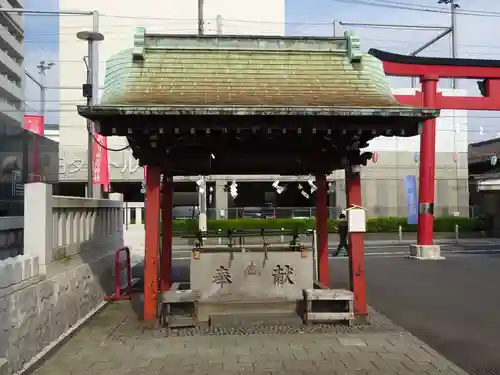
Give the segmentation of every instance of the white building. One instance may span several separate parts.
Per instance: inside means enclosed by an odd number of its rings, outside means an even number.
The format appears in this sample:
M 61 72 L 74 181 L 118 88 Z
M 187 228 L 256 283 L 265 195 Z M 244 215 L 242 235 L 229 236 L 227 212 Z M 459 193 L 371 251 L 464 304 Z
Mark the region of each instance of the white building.
M 98 10 L 99 31 L 106 37 L 99 47 L 99 87 L 104 85 L 105 62 L 110 56 L 133 46 L 133 37 L 136 27 L 145 27 L 148 32 L 192 34 L 198 32 L 198 0 L 143 0 L 139 2 L 130 0 L 59 0 L 60 9 Z M 204 21 L 204 33 L 209 34 L 221 33 L 230 34 L 262 34 L 285 35 L 285 0 L 204 0 L 203 13 Z M 76 104 L 84 102 L 81 90 L 67 89 L 60 91 L 61 110 L 60 123 L 60 150 L 63 166 L 60 170 L 66 170 L 66 176 L 61 176 L 62 180 L 86 179 L 79 173 L 70 174 L 71 170 L 86 171 L 87 132 L 84 119 L 75 112 Z M 93 22 L 92 16 L 60 16 L 59 61 L 60 85 L 66 87 L 77 87 L 82 85 L 86 78 L 85 66 L 81 58 L 87 54 L 87 44 L 76 39 L 76 32 L 83 30 L 92 30 Z M 115 180 L 142 179 L 143 173 L 132 165 L 128 153 L 110 153 L 110 177 Z M 124 145 L 126 141 L 122 139 L 109 139 L 107 145 L 111 148 Z M 79 168 L 74 169 L 75 159 Z M 82 167 L 80 160 L 84 163 Z
M 23 41 L 24 37 L 23 16 L 16 13 L 0 13 L 0 122 L 9 125 L 23 126 L 23 93 L 22 84 L 24 77 L 24 54 Z M 19 0 L 0 0 L 0 8 L 10 9 L 15 8 L 22 8 L 24 4 Z

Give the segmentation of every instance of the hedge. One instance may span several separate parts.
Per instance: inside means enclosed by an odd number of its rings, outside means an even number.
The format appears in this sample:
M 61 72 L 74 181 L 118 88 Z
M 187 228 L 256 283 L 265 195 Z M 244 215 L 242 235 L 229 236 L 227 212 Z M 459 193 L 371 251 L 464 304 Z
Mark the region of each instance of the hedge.
M 283 228 L 288 230 L 295 229 L 302 231 L 315 228 L 315 219 L 228 219 L 226 220 L 209 220 L 207 224 L 209 231 L 216 231 L 220 229 L 224 231 L 228 229 L 281 229 Z M 462 217 L 439 217 L 434 219 L 434 228 L 435 232 L 455 232 L 455 225 L 459 225 L 460 232 L 467 232 L 488 231 L 490 227 L 490 218 L 486 217 L 466 218 Z M 367 226 L 367 232 L 372 233 L 381 233 L 398 232 L 401 225 L 403 232 L 417 232 L 417 225 L 409 225 L 406 218 L 390 217 L 368 219 Z M 186 220 L 173 220 L 173 232 L 177 234 L 192 234 L 196 233 L 198 226 L 198 221 L 194 219 Z M 329 220 L 328 223 L 329 232 L 336 233 L 338 226 L 338 220 Z

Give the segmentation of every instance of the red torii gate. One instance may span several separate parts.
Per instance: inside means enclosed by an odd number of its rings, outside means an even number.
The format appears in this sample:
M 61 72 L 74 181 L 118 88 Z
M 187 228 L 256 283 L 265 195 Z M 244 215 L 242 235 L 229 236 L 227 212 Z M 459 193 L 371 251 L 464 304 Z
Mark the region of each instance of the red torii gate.
M 460 59 L 411 56 L 396 54 L 370 48 L 369 53 L 383 62 L 385 73 L 390 76 L 413 77 L 419 77 L 422 85 L 421 91 L 417 91 L 415 95 L 395 95 L 399 102 L 405 105 L 440 109 L 489 110 L 500 110 L 500 60 Z M 436 120 L 425 120 L 421 136 L 420 151 L 420 163 L 418 236 L 417 245 L 433 245 L 433 230 L 435 163 Z M 444 96 L 436 91 L 440 78 L 453 78 L 478 79 L 478 85 L 484 97 L 462 96 Z

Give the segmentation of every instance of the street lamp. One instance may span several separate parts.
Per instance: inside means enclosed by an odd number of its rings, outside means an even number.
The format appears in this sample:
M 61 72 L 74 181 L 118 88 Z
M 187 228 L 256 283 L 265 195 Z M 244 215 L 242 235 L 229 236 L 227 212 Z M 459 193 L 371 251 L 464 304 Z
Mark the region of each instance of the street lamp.
M 79 40 L 87 41 L 88 45 L 88 52 L 86 58 L 84 56 L 84 61 L 86 65 L 87 73 L 86 83 L 82 85 L 83 96 L 87 99 L 87 107 L 95 103 L 94 98 L 93 76 L 96 69 L 96 63 L 94 56 L 94 42 L 104 41 L 104 37 L 101 33 L 90 31 L 79 31 L 76 35 Z M 92 154 L 93 136 L 94 130 L 92 121 L 87 118 L 88 142 L 88 147 L 87 156 L 88 160 L 87 175 L 87 196 L 91 199 L 93 196 L 93 186 L 92 182 L 93 172 Z
M 46 120 L 46 87 L 45 78 L 48 72 L 51 68 L 55 66 L 54 62 L 43 60 L 41 60 L 37 66 L 40 78 L 40 111 L 42 115 L 44 120 L 44 125 Z

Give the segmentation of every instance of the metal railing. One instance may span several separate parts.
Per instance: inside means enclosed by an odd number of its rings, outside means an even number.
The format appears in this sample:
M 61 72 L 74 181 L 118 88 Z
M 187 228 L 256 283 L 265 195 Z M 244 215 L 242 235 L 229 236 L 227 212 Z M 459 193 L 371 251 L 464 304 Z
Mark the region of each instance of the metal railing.
M 293 218 L 300 219 L 310 219 L 316 216 L 316 207 L 235 207 L 224 210 L 224 215 L 221 215 L 217 216 L 218 210 L 214 208 L 207 209 L 207 215 L 208 219 L 224 218 L 229 219 L 258 218 L 285 219 Z M 337 207 L 329 207 L 329 214 L 332 218 L 336 217 L 341 213 L 341 209 Z
M 316 207 L 234 207 L 222 210 L 214 208 L 207 209 L 207 217 L 209 220 L 222 219 L 282 219 L 313 219 L 316 215 Z M 144 224 L 144 202 L 138 203 L 128 203 L 124 204 L 124 223 L 127 225 L 140 224 Z M 406 217 L 406 207 L 371 206 L 367 208 L 368 217 L 372 218 L 379 217 Z M 457 216 L 457 212 L 447 207 L 442 207 L 436 206 L 435 211 L 435 217 L 444 217 Z M 182 219 L 197 218 L 198 209 L 192 209 L 190 210 L 179 210 L 185 212 L 182 216 L 174 213 L 174 219 Z M 336 219 L 345 208 L 338 206 L 330 206 L 328 209 L 329 218 Z M 477 216 L 478 210 L 472 210 L 467 207 L 460 207 L 460 216 Z

